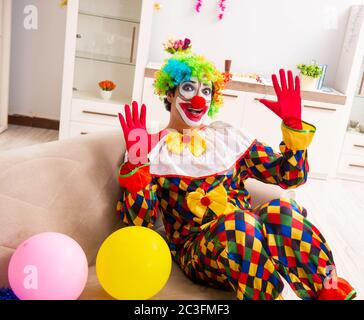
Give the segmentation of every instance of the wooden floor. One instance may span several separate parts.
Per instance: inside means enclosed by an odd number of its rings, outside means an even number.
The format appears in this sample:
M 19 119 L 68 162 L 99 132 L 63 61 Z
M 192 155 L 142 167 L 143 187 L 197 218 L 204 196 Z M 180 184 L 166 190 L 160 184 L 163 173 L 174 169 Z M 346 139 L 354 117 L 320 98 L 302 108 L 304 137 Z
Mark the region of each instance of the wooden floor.
M 42 129 L 20 126 L 10 125 L 8 129 L 4 132 L 0 134 L 0 152 L 17 148 L 29 146 L 36 144 L 48 142 L 58 140 L 58 136 L 59 132 L 54 130 L 50 130 Z
M 309 220 L 317 226 L 328 242 L 334 254 L 334 257 L 339 275 L 349 280 L 358 292 L 358 298 L 364 299 L 364 184 L 362 183 L 340 180 L 335 180 L 325 181 L 310 179 L 306 184 L 296 190 L 296 200 L 307 209 Z M 14 126 L 10 126 L 9 130 L 0 135 L 0 151 L 56 140 L 58 139 L 58 132 L 54 131 Z M 284 290 L 284 297 L 287 299 L 297 299 L 287 285 Z
M 336 179 L 327 181 L 310 179 L 307 183 L 296 190 L 296 200 L 306 208 L 308 212 L 308 218 L 321 232 L 331 247 L 339 276 L 346 278 L 354 287 L 358 292 L 358 298 L 364 299 L 364 183 Z

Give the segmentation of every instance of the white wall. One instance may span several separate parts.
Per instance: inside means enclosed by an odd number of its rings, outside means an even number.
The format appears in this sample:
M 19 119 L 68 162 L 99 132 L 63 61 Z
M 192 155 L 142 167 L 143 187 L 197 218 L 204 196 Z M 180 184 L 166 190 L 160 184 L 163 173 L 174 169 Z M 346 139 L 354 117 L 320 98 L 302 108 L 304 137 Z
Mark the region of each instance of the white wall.
M 64 48 L 66 17 L 66 9 L 59 6 L 61 0 L 13 0 L 12 40 L 11 66 L 10 87 L 10 107 L 9 114 L 20 114 L 47 118 L 52 119 L 59 119 L 60 113 Z M 26 5 L 34 5 L 38 8 L 39 18 L 39 26 L 38 30 L 25 30 L 23 23 L 25 16 L 23 12 Z
M 150 60 L 154 62 L 161 62 L 167 55 L 163 53 L 162 43 L 169 37 L 190 37 L 193 43 L 194 51 L 205 55 L 216 63 L 219 68 L 223 69 L 223 62 L 227 57 L 233 60 L 232 72 L 249 72 L 260 73 L 268 76 L 282 67 L 295 69 L 296 64 L 309 62 L 313 59 L 329 65 L 326 85 L 333 84 L 341 49 L 350 6 L 357 4 L 364 4 L 364 0 L 234 0 L 228 0 L 225 20 L 218 21 L 218 0 L 205 0 L 200 14 L 194 13 L 195 0 L 158 0 L 162 5 L 162 9 L 154 15 L 150 56 Z

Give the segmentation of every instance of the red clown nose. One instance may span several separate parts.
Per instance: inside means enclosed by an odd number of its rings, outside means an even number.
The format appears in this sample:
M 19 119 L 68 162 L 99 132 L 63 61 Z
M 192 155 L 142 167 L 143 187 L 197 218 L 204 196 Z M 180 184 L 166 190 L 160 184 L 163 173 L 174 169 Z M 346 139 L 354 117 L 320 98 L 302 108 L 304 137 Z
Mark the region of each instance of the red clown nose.
M 204 109 L 206 106 L 206 101 L 203 97 L 199 96 L 196 96 L 192 98 L 191 103 L 192 107 L 195 109 Z

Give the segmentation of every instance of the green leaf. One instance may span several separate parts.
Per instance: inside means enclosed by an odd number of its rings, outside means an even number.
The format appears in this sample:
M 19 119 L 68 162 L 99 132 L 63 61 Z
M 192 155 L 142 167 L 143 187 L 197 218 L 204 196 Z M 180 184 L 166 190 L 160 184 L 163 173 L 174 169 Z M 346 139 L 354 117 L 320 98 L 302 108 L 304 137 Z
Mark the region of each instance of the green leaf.
M 322 76 L 323 72 L 322 68 L 317 64 L 312 64 L 308 65 L 304 64 L 298 64 L 297 67 L 300 71 L 302 75 L 307 76 L 314 78 L 318 78 Z

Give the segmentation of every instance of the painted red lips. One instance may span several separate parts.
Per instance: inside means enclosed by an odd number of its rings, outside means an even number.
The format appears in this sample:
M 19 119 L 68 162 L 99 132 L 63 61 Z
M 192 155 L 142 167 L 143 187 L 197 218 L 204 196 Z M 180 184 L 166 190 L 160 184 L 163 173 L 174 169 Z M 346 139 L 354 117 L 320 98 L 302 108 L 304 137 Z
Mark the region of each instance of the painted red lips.
M 209 108 L 205 105 L 203 108 L 199 108 L 193 107 L 191 103 L 180 103 L 180 105 L 183 111 L 188 118 L 190 120 L 196 122 L 200 121 L 205 114 L 207 113 L 208 109 Z

